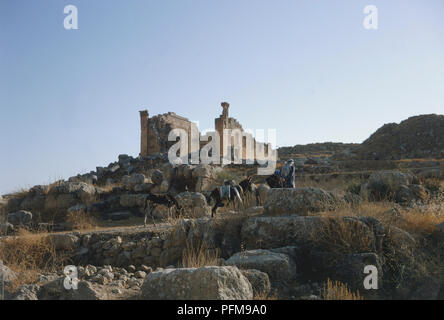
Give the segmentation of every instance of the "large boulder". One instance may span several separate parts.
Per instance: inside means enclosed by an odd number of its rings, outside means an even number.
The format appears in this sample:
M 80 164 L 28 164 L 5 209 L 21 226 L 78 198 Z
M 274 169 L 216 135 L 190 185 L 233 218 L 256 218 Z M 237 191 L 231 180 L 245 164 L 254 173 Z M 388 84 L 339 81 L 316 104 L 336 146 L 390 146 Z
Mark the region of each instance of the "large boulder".
M 230 266 L 205 266 L 207 267 L 195 268 L 167 269 L 150 273 L 145 279 L 141 289 L 141 298 L 147 300 L 250 300 L 254 297 L 251 284 L 238 268 Z
M 293 245 L 308 241 L 309 238 L 316 232 L 322 228 L 325 218 L 317 216 L 281 216 L 277 217 L 255 217 L 249 218 L 243 223 L 241 233 L 241 241 L 244 245 L 246 249 L 254 249 L 259 248 L 270 249 Z
M 124 194 L 120 196 L 120 205 L 125 208 L 144 207 L 147 194 Z
M 195 179 L 196 178 L 202 177 L 211 178 L 213 174 L 213 167 L 207 164 L 198 164 L 200 165 L 196 166 L 192 172 L 192 175 Z
M 89 203 L 95 201 L 96 192 L 96 188 L 89 184 L 82 182 L 61 182 L 60 184 L 54 186 L 49 189 L 48 194 L 45 199 L 45 209 L 49 210 L 56 209 L 66 209 L 80 203 Z
M 283 189 L 277 188 L 268 190 L 264 204 L 265 214 L 270 215 L 286 215 L 290 214 L 305 215 L 311 212 L 317 212 L 335 209 L 338 205 L 342 203 L 342 199 L 332 193 L 319 188 L 291 188 Z
M 45 205 L 46 196 L 40 194 L 34 195 L 30 192 L 28 196 L 25 198 L 23 200 L 20 204 L 20 208 L 21 210 L 34 211 L 40 211 L 44 209 Z
M 23 225 L 29 225 L 32 221 L 32 217 L 33 217 L 32 213 L 28 211 L 21 210 L 13 213 L 9 213 L 7 218 L 9 223 L 13 224 L 14 226 Z
M 210 192 L 214 190 L 218 185 L 218 184 L 215 179 L 203 177 L 199 177 L 197 180 L 195 187 L 195 191 L 198 192 Z
M 258 187 L 257 192 L 259 193 L 259 197 L 262 205 L 263 204 L 264 204 L 266 199 L 268 190 L 270 190 L 270 187 L 268 185 L 264 184 L 260 184 Z
M 187 242 L 194 244 L 204 243 L 208 249 L 219 249 L 221 257 L 229 257 L 237 252 L 239 252 L 241 247 L 241 228 L 244 219 L 235 217 L 230 219 L 212 219 L 204 218 L 187 220 L 179 227 L 183 230 L 187 230 Z
M 78 199 L 75 194 L 50 194 L 52 195 L 48 195 L 45 199 L 45 210 L 65 210 L 82 202 Z
M 161 171 L 158 169 L 157 169 L 153 171 L 151 177 L 152 182 L 157 185 L 160 185 L 162 182 L 164 180 L 162 171 Z
M 122 178 L 121 182 L 123 187 L 129 190 L 134 190 L 134 189 L 137 185 L 141 185 L 145 183 L 147 181 L 146 176 L 140 173 L 134 173 L 129 176 L 127 175 L 122 177 Z
M 183 210 L 182 214 L 187 218 L 198 218 L 212 215 L 211 214 L 211 207 L 207 203 L 205 196 L 201 193 L 195 192 L 183 192 L 176 196 L 176 199 Z
M 96 191 L 95 187 L 86 183 L 82 182 L 62 182 L 61 184 L 53 187 L 49 189 L 48 194 L 76 194 L 79 198 L 83 199 L 84 198 L 86 199 L 96 193 Z
M 219 167 L 217 167 L 205 164 L 198 164 L 192 171 L 192 178 L 196 181 L 195 190 L 197 192 L 209 192 L 213 190 L 217 187 L 218 183 L 217 182 L 217 174 L 223 170 Z
M 380 241 L 385 231 L 380 222 L 374 218 L 368 217 L 345 217 L 331 218 L 319 216 L 296 216 L 265 217 L 252 217 L 245 220 L 242 225 L 241 233 L 241 242 L 246 250 L 258 249 L 271 249 L 289 246 L 299 246 L 301 247 L 314 242 L 318 242 L 321 236 L 325 237 L 339 235 L 346 229 L 354 230 L 353 236 L 358 237 L 363 236 L 370 241 L 376 248 L 380 248 Z
M 440 177 L 443 178 L 444 178 L 444 161 L 440 161 Z
M 16 272 L 14 272 L 6 266 L 4 265 L 2 260 L 0 260 L 0 279 L 3 279 L 4 283 L 5 287 L 6 286 L 10 285 L 12 281 L 14 281 L 17 277 L 15 273 Z M 0 285 L 1 287 L 1 282 Z
M 428 193 L 426 189 L 419 184 L 419 180 L 414 174 L 397 171 L 378 171 L 371 174 L 367 182 L 361 185 L 360 192 L 362 198 L 373 201 L 388 200 L 386 199 L 393 200 L 399 203 L 407 203 L 413 201 L 420 200 L 422 201 L 428 199 Z
M 269 277 L 267 273 L 254 269 L 245 269 L 240 271 L 242 272 L 242 273 L 248 280 L 251 283 L 253 291 L 253 295 L 256 297 L 267 297 L 271 290 L 271 286 Z
M 272 282 L 279 281 L 288 281 L 292 279 L 296 276 L 296 266 L 289 256 L 285 254 L 273 252 L 268 250 L 258 249 L 236 253 L 226 261 L 226 265 L 233 265 L 243 269 L 256 269 L 268 274 Z
M 77 289 L 65 289 L 64 284 L 64 276 L 57 279 L 42 285 L 38 293 L 38 300 L 104 300 L 108 298 L 108 293 L 99 286 L 87 281 L 79 281 Z
M 396 191 L 394 195 L 394 198 L 396 202 L 401 204 L 419 200 L 422 201 L 426 200 L 430 197 L 426 188 L 420 185 L 401 185 Z
M 74 251 L 78 246 L 80 242 L 79 238 L 73 234 L 66 234 L 58 233 L 56 234 L 51 234 L 48 236 L 54 247 L 57 250 Z
M 10 234 L 14 232 L 14 226 L 10 223 L 6 222 L 4 223 L 0 223 L 0 236 L 6 235 Z
M 5 207 L 7 206 L 7 202 L 8 202 L 4 197 L 0 195 L 0 209 L 1 207 Z
M 346 255 L 339 261 L 337 261 L 336 265 L 330 276 L 331 279 L 340 281 L 346 284 L 353 290 L 358 290 L 360 294 L 365 296 L 367 298 L 377 298 L 378 290 L 369 290 L 364 287 L 364 279 L 369 275 L 364 273 L 364 268 L 367 266 L 374 266 L 377 270 L 377 281 L 378 289 L 383 289 L 383 262 L 377 254 L 373 253 L 357 253 L 355 254 L 350 254 Z
M 22 197 L 9 197 L 11 198 L 7 199 L 7 212 L 14 212 L 20 210 L 21 210 L 21 203 L 23 202 L 24 198 Z
M 37 284 L 30 284 L 28 285 L 24 285 L 20 286 L 17 292 L 13 293 L 11 297 L 7 297 L 8 300 L 23 300 L 21 301 L 28 300 L 38 300 L 37 294 L 41 287 Z
M 368 184 L 387 185 L 394 186 L 392 187 L 396 188 L 402 185 L 417 184 L 418 182 L 417 177 L 412 174 L 398 171 L 388 171 L 378 171 L 371 174 L 368 180 Z

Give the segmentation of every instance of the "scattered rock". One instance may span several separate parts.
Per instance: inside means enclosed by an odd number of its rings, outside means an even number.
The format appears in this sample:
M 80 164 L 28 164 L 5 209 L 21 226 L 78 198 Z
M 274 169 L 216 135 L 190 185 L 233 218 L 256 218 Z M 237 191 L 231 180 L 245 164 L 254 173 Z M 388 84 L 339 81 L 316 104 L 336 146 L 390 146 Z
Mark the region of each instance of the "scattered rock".
M 143 271 L 138 271 L 136 272 L 135 273 L 135 277 L 139 279 L 143 279 L 148 275 Z
M 211 216 L 211 207 L 207 205 L 206 197 L 202 193 L 194 192 L 183 192 L 176 196 L 176 199 L 183 210 L 182 214 L 187 218 L 198 218 L 207 216 Z
M 16 293 L 14 293 L 13 297 L 10 298 L 10 300 L 23 300 L 21 301 L 28 300 L 26 301 L 33 300 L 38 300 L 38 296 L 37 296 L 40 289 L 40 286 L 35 284 L 30 284 L 32 285 L 24 285 L 20 286 Z
M 14 272 L 6 266 L 2 264 L 4 263 L 0 260 L 0 279 L 3 279 L 5 283 L 6 286 L 8 286 L 11 282 L 15 280 L 17 276 L 16 276 L 15 272 Z
M 141 289 L 141 298 L 148 300 L 247 300 L 251 300 L 253 296 L 252 286 L 245 276 L 235 267 L 227 266 L 222 267 L 212 266 L 207 267 L 175 269 L 169 269 L 150 273 L 145 279 Z
M 157 169 L 153 171 L 151 177 L 152 182 L 157 185 L 160 185 L 164 179 L 163 176 L 162 171 L 161 171 Z
M 342 199 L 330 192 L 317 188 L 304 188 L 282 189 L 277 188 L 268 190 L 265 202 L 264 204 L 265 214 L 270 215 L 288 215 L 290 214 L 305 215 L 311 212 L 317 212 L 336 209 L 342 202 Z
M 64 282 L 65 277 L 60 277 L 60 278 L 45 284 L 42 286 L 38 293 L 38 300 L 101 300 L 108 299 L 108 296 L 105 290 L 99 288 L 88 281 L 79 281 L 77 290 L 70 289 L 70 290 L 65 289 L 63 282 Z
M 296 266 L 289 256 L 281 253 L 277 253 L 267 250 L 258 249 L 256 250 L 250 250 L 237 253 L 231 257 L 226 261 L 226 265 L 233 265 L 243 269 L 256 269 L 261 271 L 267 273 L 271 281 L 287 281 L 293 279 L 296 275 Z
M 254 297 L 255 296 L 259 296 L 263 297 L 268 295 L 270 293 L 271 287 L 269 277 L 267 273 L 254 269 L 248 269 L 246 270 L 241 270 L 242 273 L 248 280 L 251 283 Z
M 265 203 L 268 190 L 270 190 L 270 187 L 268 185 L 264 184 L 260 184 L 258 187 L 258 191 L 261 203 L 262 204 L 264 204 Z
M 131 218 L 132 215 L 131 212 L 127 211 L 122 211 L 120 212 L 115 212 L 108 214 L 108 218 L 112 220 L 113 221 L 127 220 Z
M 14 227 L 11 223 L 5 222 L 0 224 L 0 236 L 3 235 L 8 235 L 14 232 Z
M 145 204 L 146 194 L 124 194 L 120 196 L 120 205 L 125 208 L 144 207 Z
M 48 237 L 53 244 L 56 250 L 60 250 L 73 251 L 77 248 L 80 242 L 80 239 L 76 236 L 72 234 L 50 234 Z
M 32 221 L 32 217 L 33 217 L 32 213 L 28 211 L 21 210 L 16 212 L 8 214 L 8 222 L 15 226 L 22 225 L 29 225 Z

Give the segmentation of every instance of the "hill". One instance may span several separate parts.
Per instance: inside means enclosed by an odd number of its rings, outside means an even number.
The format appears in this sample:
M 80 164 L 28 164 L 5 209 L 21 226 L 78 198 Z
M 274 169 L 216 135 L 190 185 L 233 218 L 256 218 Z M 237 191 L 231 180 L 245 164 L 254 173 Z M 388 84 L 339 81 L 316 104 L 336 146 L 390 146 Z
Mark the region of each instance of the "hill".
M 411 117 L 403 121 L 399 124 L 393 123 L 385 124 L 374 133 L 355 150 L 357 158 L 369 160 L 391 160 L 421 158 L 444 158 L 444 115 L 428 114 L 430 115 L 420 115 Z

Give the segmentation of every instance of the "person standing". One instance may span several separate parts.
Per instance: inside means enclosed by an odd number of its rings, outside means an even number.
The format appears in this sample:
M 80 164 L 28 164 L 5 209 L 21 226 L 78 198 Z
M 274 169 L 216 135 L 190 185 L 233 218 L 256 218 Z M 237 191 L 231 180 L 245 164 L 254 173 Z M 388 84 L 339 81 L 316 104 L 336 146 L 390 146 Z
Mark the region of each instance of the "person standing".
M 286 188 L 295 188 L 295 172 L 294 161 L 293 159 L 289 159 L 282 168 L 281 171 L 281 177 L 284 178 L 284 183 L 283 187 Z

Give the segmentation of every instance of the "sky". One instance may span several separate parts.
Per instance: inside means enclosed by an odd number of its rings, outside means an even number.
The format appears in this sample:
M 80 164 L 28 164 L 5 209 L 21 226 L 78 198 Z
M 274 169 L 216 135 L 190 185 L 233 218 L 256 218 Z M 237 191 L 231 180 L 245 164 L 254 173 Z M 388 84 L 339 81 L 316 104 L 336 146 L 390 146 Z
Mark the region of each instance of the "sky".
M 150 116 L 171 111 L 198 122 L 200 129 L 214 128 L 214 119 L 221 114 L 221 101 L 230 102 L 230 116 L 238 119 L 245 129 L 277 129 L 277 147 L 327 141 L 360 143 L 385 123 L 401 121 L 413 115 L 444 112 L 444 0 L 316 0 L 136 0 L 128 1 L 106 0 L 48 0 L 42 1 L 0 0 L 0 194 L 6 193 L 87 172 L 116 160 L 119 154 L 138 156 L 140 145 L 140 120 L 138 111 L 148 108 Z M 378 8 L 378 30 L 368 30 L 363 27 L 364 9 L 369 4 Z M 78 8 L 78 30 L 64 29 L 64 7 L 73 4 Z

